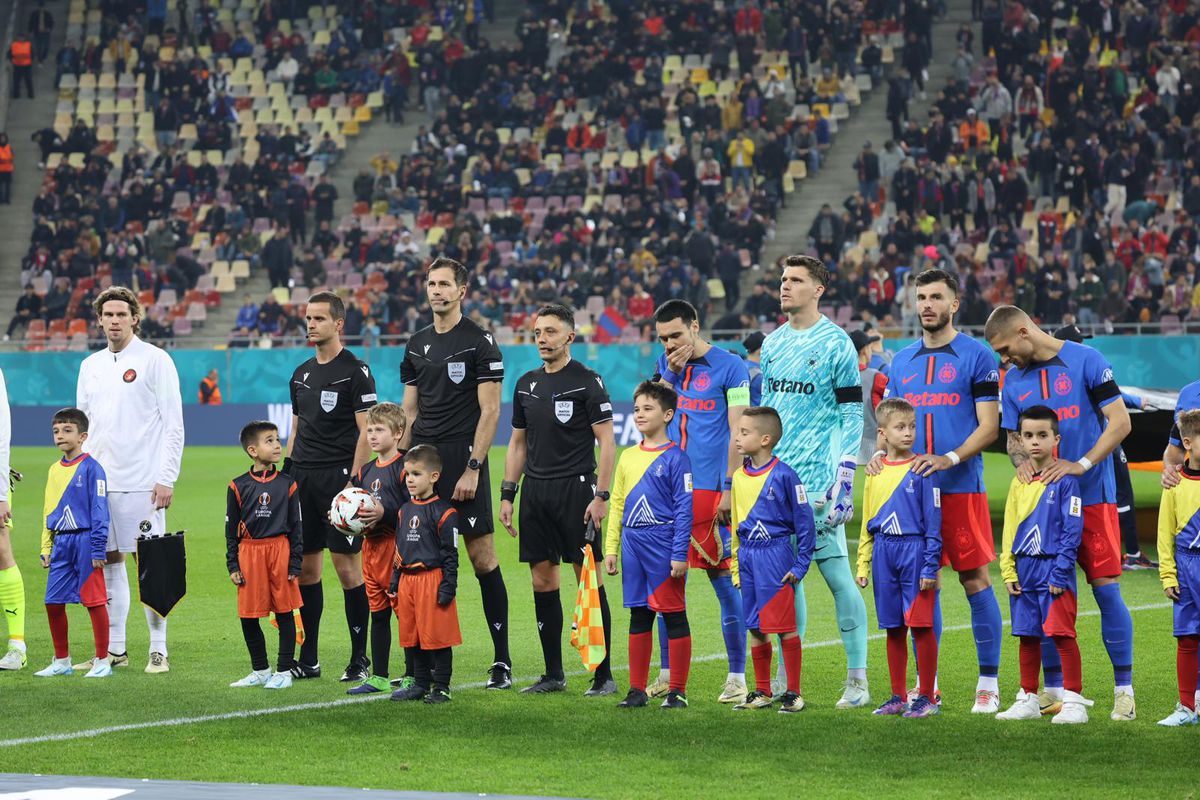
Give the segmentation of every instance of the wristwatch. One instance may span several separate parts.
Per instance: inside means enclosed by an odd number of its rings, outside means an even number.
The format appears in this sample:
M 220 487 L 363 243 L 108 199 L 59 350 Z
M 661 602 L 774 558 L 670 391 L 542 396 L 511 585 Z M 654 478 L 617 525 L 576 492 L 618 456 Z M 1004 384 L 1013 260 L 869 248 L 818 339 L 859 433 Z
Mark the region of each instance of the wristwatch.
M 609 501 L 611 494 L 609 491 L 597 491 L 594 496 L 599 499 L 606 502 Z
M 472 470 L 477 471 L 481 468 L 481 462 L 475 458 L 471 458 L 467 463 L 467 468 Z

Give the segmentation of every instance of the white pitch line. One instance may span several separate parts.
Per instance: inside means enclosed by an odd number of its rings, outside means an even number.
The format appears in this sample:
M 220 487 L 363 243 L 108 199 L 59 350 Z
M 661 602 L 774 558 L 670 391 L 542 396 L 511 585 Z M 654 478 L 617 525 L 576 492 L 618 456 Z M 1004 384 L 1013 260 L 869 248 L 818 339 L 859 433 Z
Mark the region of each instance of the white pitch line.
M 0 740 L 0 748 L 91 738 L 109 734 L 148 729 L 176 727 L 211 722 L 251 718 L 289 713 L 336 708 L 390 698 L 389 692 L 327 701 L 303 703 L 259 709 L 253 709 L 115 725 L 77 731 Z M 842 645 L 840 639 L 804 643 L 804 650 Z M 1173 603 L 1166 602 L 1129 607 L 1130 612 L 1169 608 Z M 692 663 L 704 663 L 726 658 L 725 652 L 694 657 Z M 455 691 L 484 688 L 486 682 L 475 682 L 454 686 Z M 943 627 L 943 633 L 971 630 L 972 624 L 961 624 Z M 1099 610 L 1090 610 L 1077 613 L 1079 617 L 1099 616 Z M 885 639 L 886 633 L 868 634 L 868 640 Z M 571 678 L 591 674 L 581 670 L 567 673 Z M 534 680 L 537 675 L 515 679 L 519 682 Z M 1004 619 L 1003 624 L 1007 626 L 1010 622 Z M 618 667 L 621 672 L 628 667 Z

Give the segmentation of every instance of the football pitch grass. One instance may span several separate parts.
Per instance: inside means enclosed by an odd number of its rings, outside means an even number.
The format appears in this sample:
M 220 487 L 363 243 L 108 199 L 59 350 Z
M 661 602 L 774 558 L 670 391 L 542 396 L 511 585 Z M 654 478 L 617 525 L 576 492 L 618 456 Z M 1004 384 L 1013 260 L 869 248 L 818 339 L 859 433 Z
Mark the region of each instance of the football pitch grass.
M 732 710 L 715 702 L 727 673 L 716 600 L 702 573 L 691 574 L 689 598 L 694 657 L 686 711 L 617 710 L 618 697 L 582 698 L 586 680 L 575 652 L 565 648 L 569 693 L 535 697 L 480 689 L 492 655 L 477 588 L 464 553 L 459 607 L 465 643 L 454 652 L 454 702 L 442 707 L 348 698 L 337 678 L 349 657 L 340 590 L 330 564 L 325 569 L 326 608 L 320 640 L 324 677 L 279 693 L 227 687 L 250 670 L 223 558 L 224 491 L 229 479 L 247 467 L 245 458 L 234 448 L 188 448 L 168 525 L 188 530 L 188 595 L 170 616 L 170 675 L 144 675 L 147 630 L 139 607 L 128 620 L 131 667 L 106 680 L 33 678 L 53 655 L 41 600 L 46 578 L 37 561 L 37 520 L 51 448 L 16 448 L 12 464 L 27 475 L 16 491 L 13 545 L 26 582 L 29 668 L 0 676 L 2 772 L 17 772 L 590 797 L 695 797 L 728 790 L 733 796 L 898 796 L 953 797 L 1129 796 L 1195 797 L 1198 784 L 1194 763 L 1200 727 L 1171 732 L 1153 725 L 1175 705 L 1175 650 L 1168 607 L 1154 572 L 1126 573 L 1122 585 L 1135 625 L 1137 722 L 1111 722 L 1112 672 L 1100 638 L 1096 605 L 1080 576 L 1080 641 L 1084 665 L 1084 695 L 1097 701 L 1088 726 L 1062 728 L 1043 721 L 1006 723 L 969 714 L 977 663 L 966 601 L 952 571 L 943 571 L 944 631 L 940 666 L 944 714 L 924 721 L 871 717 L 869 710 L 835 711 L 846 667 L 829 592 L 815 570 L 806 582 L 809 610 L 802 689 L 809 708 L 797 715 Z M 527 569 L 517 561 L 516 543 L 501 531 L 496 540 L 509 591 L 512 646 L 517 688 L 535 679 L 542 667 Z M 607 580 L 614 609 L 614 664 L 621 693 L 627 688 L 627 613 L 621 608 L 619 578 Z M 868 590 L 871 686 L 877 703 L 887 691 L 886 658 Z M 1002 705 L 1008 706 L 1017 688 L 1017 642 L 1006 635 L 1000 674 Z M 70 609 L 73 659 L 90 656 L 91 630 L 81 607 Z M 1001 456 L 988 456 L 993 509 L 1001 508 L 1010 472 Z M 1157 503 L 1156 475 L 1134 473 L 1140 505 Z M 567 580 L 562 595 L 568 625 L 574 601 L 574 580 Z M 492 453 L 493 485 L 498 488 L 503 449 Z M 276 636 L 263 624 L 273 661 Z M 400 674 L 398 648 L 393 647 L 392 676 Z

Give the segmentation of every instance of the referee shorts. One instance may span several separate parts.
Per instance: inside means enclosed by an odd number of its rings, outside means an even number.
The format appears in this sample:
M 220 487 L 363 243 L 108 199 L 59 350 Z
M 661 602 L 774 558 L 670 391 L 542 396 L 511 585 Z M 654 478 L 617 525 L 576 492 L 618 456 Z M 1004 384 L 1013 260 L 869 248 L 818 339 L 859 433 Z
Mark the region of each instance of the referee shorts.
M 309 467 L 292 464 L 289 474 L 296 481 L 301 513 L 303 534 L 303 552 L 307 554 L 318 553 L 327 548 L 333 553 L 350 554 L 358 553 L 361 548 L 362 537 L 348 537 L 330 524 L 328 514 L 335 496 L 345 487 L 349 480 L 349 467 L 337 466 Z
M 565 478 L 543 479 L 525 478 L 521 492 L 518 521 L 520 562 L 525 563 L 549 562 L 556 565 L 564 561 L 574 564 L 582 564 L 586 529 L 583 515 L 594 497 L 595 475 L 579 475 Z M 594 557 L 599 561 L 602 557 L 602 534 L 599 530 L 592 545 Z
M 452 442 L 422 442 L 414 440 L 411 444 L 430 444 L 437 448 L 443 462 L 442 472 L 435 488 L 439 497 L 451 502 L 458 512 L 460 534 L 468 539 L 494 533 L 494 526 L 489 468 L 488 459 L 483 459 L 479 474 L 479 479 L 475 496 L 472 500 L 459 502 L 452 500 L 455 487 L 461 477 L 467 470 L 474 444 L 467 440 Z

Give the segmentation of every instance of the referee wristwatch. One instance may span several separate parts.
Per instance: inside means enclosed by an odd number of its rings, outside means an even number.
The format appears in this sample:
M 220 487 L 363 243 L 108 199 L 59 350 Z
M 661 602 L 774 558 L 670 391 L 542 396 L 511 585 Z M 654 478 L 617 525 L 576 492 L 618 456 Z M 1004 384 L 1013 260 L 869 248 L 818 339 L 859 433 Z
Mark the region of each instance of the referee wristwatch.
M 596 491 L 594 496 L 599 499 L 605 502 L 609 501 L 611 494 L 609 491 L 602 490 L 600 491 Z
M 471 470 L 476 471 L 480 470 L 481 466 L 481 462 L 473 457 L 467 462 L 467 468 Z

